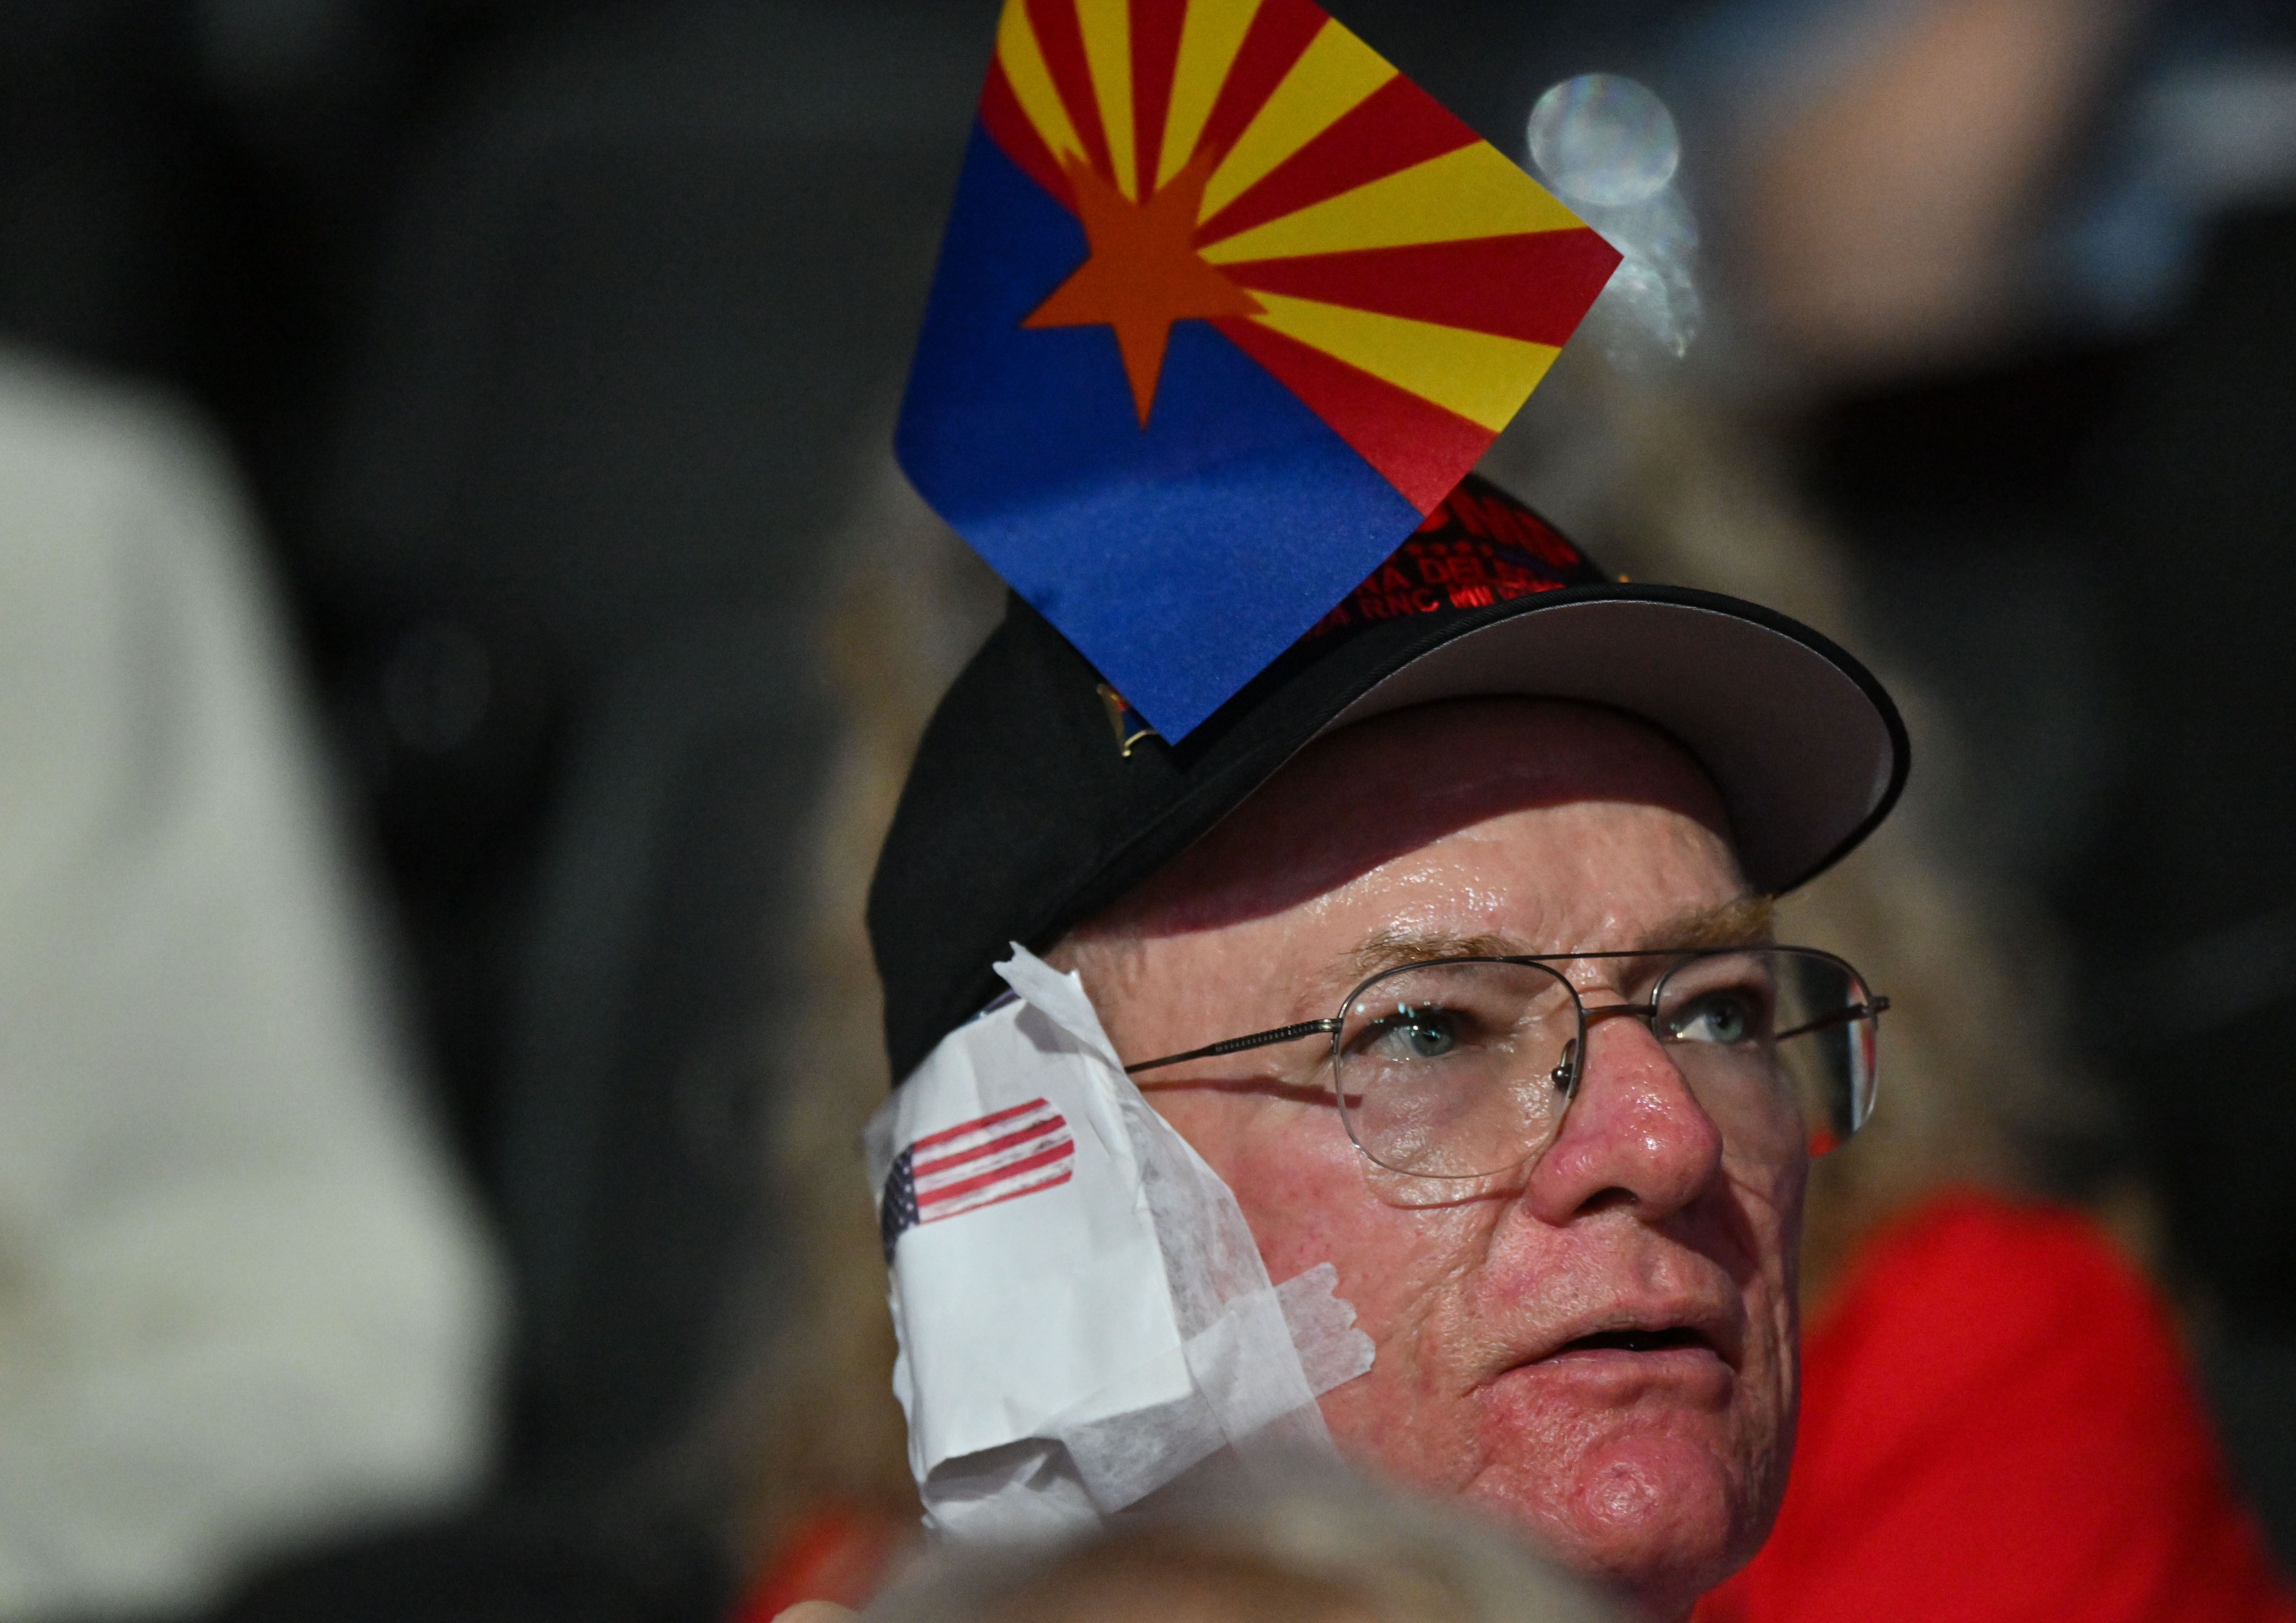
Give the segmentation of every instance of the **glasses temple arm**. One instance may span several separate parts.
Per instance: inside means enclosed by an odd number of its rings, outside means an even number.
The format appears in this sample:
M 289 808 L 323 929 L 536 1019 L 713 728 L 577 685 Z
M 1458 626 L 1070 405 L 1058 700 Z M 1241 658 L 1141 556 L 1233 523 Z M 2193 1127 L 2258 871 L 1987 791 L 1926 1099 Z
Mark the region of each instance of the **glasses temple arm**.
M 1778 1042 L 1811 1032 L 1872 1017 L 1889 1009 L 1890 1003 L 1887 996 L 1875 996 L 1865 1003 L 1853 1004 L 1800 1026 L 1775 1034 L 1771 1041 Z
M 1294 1041 L 1311 1036 L 1328 1036 L 1338 1030 L 1342 1021 L 1335 1018 L 1326 1018 L 1238 1037 L 1195 1049 L 1124 1067 L 1128 1075 L 1199 1059 L 1220 1056 L 1265 1046 Z

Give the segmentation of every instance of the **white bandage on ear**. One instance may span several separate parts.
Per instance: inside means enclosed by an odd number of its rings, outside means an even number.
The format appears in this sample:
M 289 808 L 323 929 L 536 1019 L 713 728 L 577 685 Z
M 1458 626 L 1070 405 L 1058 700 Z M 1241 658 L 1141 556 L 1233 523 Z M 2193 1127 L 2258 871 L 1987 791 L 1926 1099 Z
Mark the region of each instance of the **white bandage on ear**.
M 894 1386 L 909 1420 L 909 1455 L 931 1529 L 969 1538 L 1056 1531 L 1127 1507 L 1226 1449 L 1241 1457 L 1332 1449 L 1315 1397 L 1368 1370 L 1374 1356 L 1327 1263 L 1273 1286 L 1232 1192 L 1127 1078 L 1076 975 L 1061 975 L 1019 946 L 998 971 L 1016 994 L 948 1036 L 871 1121 L 866 1143 L 891 1275 L 890 1299 L 900 1346 Z

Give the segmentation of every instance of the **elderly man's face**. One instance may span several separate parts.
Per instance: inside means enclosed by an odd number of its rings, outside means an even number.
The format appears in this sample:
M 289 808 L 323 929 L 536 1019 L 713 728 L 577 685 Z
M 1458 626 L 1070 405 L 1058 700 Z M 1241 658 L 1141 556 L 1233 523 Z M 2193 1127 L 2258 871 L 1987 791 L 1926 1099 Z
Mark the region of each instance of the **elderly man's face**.
M 1385 1172 L 1356 1152 L 1332 1104 L 1313 1040 L 1144 1076 L 1150 1096 L 1234 1189 L 1276 1280 L 1330 1260 L 1378 1349 L 1371 1373 L 1326 1395 L 1322 1408 L 1343 1450 L 1404 1479 L 1501 1509 L 1566 1562 L 1618 1586 L 1656 1617 L 1678 1614 L 1759 1545 L 1784 1487 L 1795 1393 L 1794 1258 L 1807 1165 L 1755 1159 L 1723 1136 L 1645 1025 L 1613 1019 L 1591 1025 L 1582 1084 L 1552 1145 L 1526 1169 L 1464 1183 Z M 1374 957 L 1406 949 L 1538 954 L 1715 943 L 1758 932 L 1763 917 L 1738 872 L 1714 789 L 1679 748 L 1645 726 L 1588 706 L 1481 699 L 1427 706 L 1349 728 L 1308 750 L 1199 846 L 1064 944 L 1120 1053 L 1135 1062 L 1333 1012 Z M 1636 997 L 1636 966 L 1595 961 L 1570 966 L 1588 1006 Z

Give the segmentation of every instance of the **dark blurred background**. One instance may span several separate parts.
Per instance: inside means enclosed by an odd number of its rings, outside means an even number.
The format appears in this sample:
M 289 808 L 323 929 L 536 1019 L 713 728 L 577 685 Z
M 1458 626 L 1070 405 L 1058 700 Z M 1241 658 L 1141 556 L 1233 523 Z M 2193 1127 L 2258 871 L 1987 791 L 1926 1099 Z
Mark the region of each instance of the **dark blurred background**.
M 614 1541 L 534 1510 L 623 1480 L 691 1423 L 728 1358 L 730 1282 L 770 1299 L 783 1236 L 750 1143 L 770 1078 L 747 1051 L 756 988 L 788 971 L 805 876 L 794 854 L 824 791 L 835 723 L 815 639 L 895 402 L 993 29 L 994 0 L 0 0 L 0 331 L 71 364 L 174 386 L 219 423 L 253 496 L 364 857 L 387 905 L 442 1123 L 507 1250 L 519 1309 L 489 1507 L 271 1580 L 250 1615 L 324 1611 L 330 1582 L 384 1596 L 420 1539 L 478 1615 L 527 1615 L 485 1587 L 550 1597 L 532 1615 L 697 1615 L 735 1582 L 714 1545 L 614 1516 Z M 1793 281 L 1833 251 L 1869 254 L 1894 175 L 1772 164 L 1761 143 L 1807 112 L 1826 41 L 1890 7 L 1669 0 L 1345 0 L 1334 12 L 1511 154 L 1545 86 L 1590 69 L 1633 72 L 1669 100 L 1685 130 L 1684 183 L 1709 230 L 1706 377 L 1786 447 L 1792 480 L 1849 548 L 1881 652 L 1929 684 L 1964 736 L 1968 861 L 2046 898 L 2072 944 L 2072 1039 L 2125 1108 L 2068 1150 L 2067 1180 L 2144 1179 L 2243 1476 L 2287 1557 L 2296 1532 L 2296 1104 L 2284 1035 L 2296 1015 L 2296 31 L 2276 4 L 2118 7 L 1982 248 L 2005 266 L 1997 288 L 1828 304 Z

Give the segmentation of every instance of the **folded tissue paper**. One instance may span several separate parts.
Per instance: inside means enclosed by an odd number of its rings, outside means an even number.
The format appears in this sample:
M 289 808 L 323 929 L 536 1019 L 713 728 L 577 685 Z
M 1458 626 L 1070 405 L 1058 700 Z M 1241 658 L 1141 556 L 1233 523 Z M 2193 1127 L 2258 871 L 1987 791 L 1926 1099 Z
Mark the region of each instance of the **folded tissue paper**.
M 998 971 L 1013 991 L 946 1038 L 871 1121 L 865 1142 L 890 1274 L 890 1301 L 901 1348 L 893 1381 L 909 1422 L 909 1454 L 931 1529 L 969 1539 L 1054 1533 L 1121 1510 L 1222 1453 L 1239 1463 L 1333 1451 L 1315 1398 L 1370 1368 L 1374 1352 L 1326 1263 L 1273 1285 L 1231 1190 L 1128 1078 L 1077 976 L 1060 974 L 1018 945 Z

